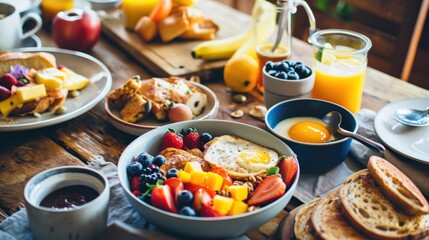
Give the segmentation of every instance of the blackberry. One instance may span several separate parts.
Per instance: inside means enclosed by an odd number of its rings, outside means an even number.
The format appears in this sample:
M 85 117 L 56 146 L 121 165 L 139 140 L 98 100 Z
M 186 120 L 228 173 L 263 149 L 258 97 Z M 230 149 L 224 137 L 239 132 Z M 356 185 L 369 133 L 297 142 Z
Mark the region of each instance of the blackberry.
M 147 167 L 142 170 L 142 174 L 147 174 L 147 175 L 152 173 L 152 168 L 148 167 Z

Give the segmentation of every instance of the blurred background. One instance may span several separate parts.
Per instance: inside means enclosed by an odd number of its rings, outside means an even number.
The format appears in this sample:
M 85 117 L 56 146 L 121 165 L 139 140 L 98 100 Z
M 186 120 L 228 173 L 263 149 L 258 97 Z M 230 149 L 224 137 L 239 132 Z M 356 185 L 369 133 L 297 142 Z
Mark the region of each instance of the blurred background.
M 428 16 L 429 0 L 306 0 L 312 9 L 316 19 L 316 25 L 318 29 L 338 28 L 356 31 L 364 34 L 372 40 L 373 46 L 369 53 L 369 66 L 429 90 L 429 20 Z M 306 41 L 308 37 L 308 21 L 304 9 L 300 7 L 294 16 L 293 35 L 298 38 Z M 250 13 L 254 0 L 218 0 L 246 13 Z

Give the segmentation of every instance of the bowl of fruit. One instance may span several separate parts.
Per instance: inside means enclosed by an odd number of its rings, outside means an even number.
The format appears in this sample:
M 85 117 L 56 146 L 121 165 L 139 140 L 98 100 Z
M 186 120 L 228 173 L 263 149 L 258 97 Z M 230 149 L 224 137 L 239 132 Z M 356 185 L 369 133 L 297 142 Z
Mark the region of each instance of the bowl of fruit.
M 315 75 L 313 70 L 308 66 L 301 62 L 296 62 L 288 60 L 285 60 L 277 62 L 268 61 L 265 65 L 263 69 L 264 95 L 264 100 L 267 108 L 269 108 L 277 103 L 288 99 L 310 97 L 315 81 Z
M 169 234 L 182 237 L 205 238 L 229 238 L 241 236 L 250 230 L 258 227 L 275 217 L 289 202 L 296 188 L 300 172 L 298 162 L 294 153 L 285 143 L 262 129 L 241 123 L 222 120 L 191 120 L 166 125 L 152 130 L 137 138 L 123 151 L 118 164 L 118 175 L 128 201 L 144 218 Z

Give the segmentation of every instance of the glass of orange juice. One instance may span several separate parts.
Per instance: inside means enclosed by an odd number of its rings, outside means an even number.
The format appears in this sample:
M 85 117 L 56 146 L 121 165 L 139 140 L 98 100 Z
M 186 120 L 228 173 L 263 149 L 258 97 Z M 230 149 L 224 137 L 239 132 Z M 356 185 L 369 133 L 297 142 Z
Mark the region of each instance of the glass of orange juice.
M 74 6 L 74 0 L 42 0 L 41 4 L 42 14 L 42 15 L 44 22 L 48 23 L 52 21 L 58 12 L 69 10 L 73 8 Z
M 331 29 L 316 31 L 310 38 L 314 53 L 313 66 L 315 73 L 315 83 L 312 92 L 312 97 L 334 102 L 346 108 L 354 113 L 358 112 L 361 106 L 362 97 L 367 63 L 367 55 L 372 45 L 369 38 L 359 33 L 347 30 Z
M 148 16 L 153 9 L 158 4 L 159 0 L 122 0 L 122 9 L 125 27 L 130 30 L 133 30 L 135 26 L 141 17 L 146 16 Z

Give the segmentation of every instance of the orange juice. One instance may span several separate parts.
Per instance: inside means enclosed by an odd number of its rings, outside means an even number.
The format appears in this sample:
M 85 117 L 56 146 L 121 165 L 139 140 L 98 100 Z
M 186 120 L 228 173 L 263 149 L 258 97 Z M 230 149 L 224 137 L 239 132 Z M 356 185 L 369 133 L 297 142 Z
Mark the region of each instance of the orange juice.
M 135 26 L 140 19 L 140 18 L 144 16 L 148 16 L 153 9 L 158 4 L 159 0 L 123 0 L 122 3 L 122 8 L 124 20 L 124 24 L 127 29 L 133 30 Z
M 257 56 L 259 61 L 259 69 L 260 67 L 257 85 L 257 88 L 262 94 L 264 91 L 262 75 L 262 70 L 268 60 L 269 61 L 276 62 L 284 60 L 289 58 L 290 57 L 290 53 L 287 48 L 287 47 L 281 44 L 279 45 L 275 51 L 272 51 L 273 44 L 271 43 L 263 43 L 265 44 L 258 45 L 256 49 Z
M 314 65 L 315 75 L 315 84 L 312 93 L 312 97 L 322 99 L 336 103 L 346 108 L 352 112 L 355 113 L 359 111 L 361 104 L 366 68 L 366 64 L 362 64 L 359 60 L 349 57 L 348 58 L 338 59 L 338 58 L 327 65 L 318 62 Z
M 74 0 L 43 0 L 41 4 L 42 13 L 43 21 L 47 23 L 52 21 L 58 12 L 69 10 L 73 8 L 74 6 Z

